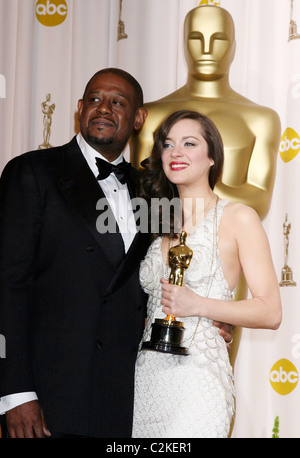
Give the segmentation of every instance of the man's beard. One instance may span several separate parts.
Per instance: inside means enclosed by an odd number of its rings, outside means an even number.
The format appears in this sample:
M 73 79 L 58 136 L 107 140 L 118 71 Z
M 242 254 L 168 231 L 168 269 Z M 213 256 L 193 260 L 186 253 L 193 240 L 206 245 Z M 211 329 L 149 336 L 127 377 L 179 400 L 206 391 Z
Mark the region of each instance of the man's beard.
M 109 145 L 113 144 L 113 137 L 107 138 L 100 138 L 89 135 L 88 138 L 88 142 L 93 145 L 98 146 Z

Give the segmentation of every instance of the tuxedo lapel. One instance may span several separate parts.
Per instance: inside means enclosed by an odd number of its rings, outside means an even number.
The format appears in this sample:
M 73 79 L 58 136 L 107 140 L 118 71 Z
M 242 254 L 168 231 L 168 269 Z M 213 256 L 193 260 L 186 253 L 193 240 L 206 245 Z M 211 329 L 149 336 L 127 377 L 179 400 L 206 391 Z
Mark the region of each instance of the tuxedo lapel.
M 77 142 L 76 136 L 70 143 L 62 147 L 58 148 L 57 161 L 51 161 L 52 165 L 52 171 L 59 187 L 67 200 L 81 218 L 83 222 L 94 237 L 96 241 L 100 246 L 105 255 L 105 260 L 99 258 L 98 263 L 103 268 L 108 261 L 115 270 L 115 274 L 106 291 L 107 295 L 111 293 L 125 283 L 135 269 L 138 267 L 141 260 L 145 254 L 149 245 L 149 239 L 148 234 L 137 233 L 126 255 L 125 254 L 123 239 L 119 231 L 118 226 L 112 214 L 115 225 L 116 233 L 109 232 L 99 233 L 97 229 L 97 220 L 103 211 L 97 209 L 97 204 L 100 199 L 106 199 L 104 194 L 99 184 L 83 156 Z M 131 199 L 135 197 L 138 178 L 138 172 L 132 168 L 127 184 Z M 107 201 L 107 208 L 111 211 Z
M 137 232 L 137 233 L 127 253 L 119 267 L 117 272 L 111 282 L 108 286 L 106 293 L 108 295 L 123 285 L 132 273 L 139 265 L 144 256 L 145 255 L 150 243 L 148 233 Z M 136 197 L 138 178 L 139 180 L 139 173 L 133 168 L 131 168 L 127 183 L 128 190 L 131 198 L 132 199 Z M 136 209 L 133 208 L 134 214 Z
M 134 270 L 138 267 L 141 261 L 145 255 L 149 246 L 149 238 L 148 234 L 144 234 L 138 231 L 127 253 L 118 269 L 116 274 L 109 285 L 106 291 L 106 295 L 108 295 L 123 285 L 130 276 Z
M 117 270 L 125 254 L 123 240 L 117 229 L 117 224 L 112 216 L 115 226 L 116 233 L 99 233 L 97 229 L 97 220 L 103 211 L 111 211 L 107 201 L 107 206 L 101 205 L 102 210 L 97 209 L 97 204 L 100 199 L 105 199 L 105 196 L 96 179 L 83 156 L 75 138 L 67 145 L 65 145 L 64 150 L 61 154 L 61 160 L 60 165 L 55 167 L 53 172 L 56 176 L 58 185 L 68 201 L 78 213 L 87 227 L 103 250 L 107 259 L 112 265 Z
M 138 172 L 132 167 L 130 170 L 128 178 L 127 185 L 130 197 L 132 199 L 136 197 L 137 188 L 137 184 L 139 177 Z

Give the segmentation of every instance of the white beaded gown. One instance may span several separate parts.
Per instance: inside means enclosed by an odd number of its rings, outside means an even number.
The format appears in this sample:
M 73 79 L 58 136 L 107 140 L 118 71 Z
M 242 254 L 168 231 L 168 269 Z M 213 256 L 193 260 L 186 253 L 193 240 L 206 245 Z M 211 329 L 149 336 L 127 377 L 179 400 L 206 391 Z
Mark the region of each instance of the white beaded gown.
M 212 320 L 201 317 L 176 318 L 184 323 L 184 335 L 183 346 L 190 348 L 188 356 L 182 356 L 140 349 L 136 363 L 133 438 L 223 438 L 228 437 L 234 409 L 234 392 L 233 375 L 225 342 L 219 334 L 219 329 L 213 326 Z M 217 235 L 220 222 L 227 201 L 221 200 L 207 214 L 205 218 L 187 238 L 186 243 L 193 251 L 193 257 L 189 266 L 184 275 L 184 284 L 201 296 L 230 301 L 233 296 L 223 275 L 217 243 Z M 158 237 L 152 244 L 140 268 L 140 281 L 143 288 L 149 296 L 148 302 L 147 323 L 142 341 L 149 341 L 151 336 L 151 325 L 156 318 L 165 318 L 161 304 L 161 277 L 168 278 L 169 271 L 162 257 L 161 246 L 162 237 Z

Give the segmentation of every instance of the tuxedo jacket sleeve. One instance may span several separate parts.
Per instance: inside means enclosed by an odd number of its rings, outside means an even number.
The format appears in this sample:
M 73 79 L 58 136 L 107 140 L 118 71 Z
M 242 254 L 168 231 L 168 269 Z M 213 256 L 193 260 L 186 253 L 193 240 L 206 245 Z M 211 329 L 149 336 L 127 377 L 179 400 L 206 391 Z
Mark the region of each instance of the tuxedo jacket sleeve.
M 131 424 L 135 359 L 144 324 L 146 295 L 141 290 L 138 279 L 139 264 L 148 246 L 148 235 L 138 233 L 125 256 L 122 237 L 118 232 L 99 234 L 96 225 L 98 215 L 97 201 L 105 196 L 88 166 L 74 138 L 69 144 L 48 150 L 27 153 L 10 161 L 4 170 L 0 182 L 0 333 L 6 338 L 6 358 L 0 360 L 0 396 L 27 391 L 37 392 L 50 429 L 72 434 L 92 435 L 99 437 L 122 437 L 130 435 Z M 129 187 L 133 196 L 136 176 L 133 170 Z

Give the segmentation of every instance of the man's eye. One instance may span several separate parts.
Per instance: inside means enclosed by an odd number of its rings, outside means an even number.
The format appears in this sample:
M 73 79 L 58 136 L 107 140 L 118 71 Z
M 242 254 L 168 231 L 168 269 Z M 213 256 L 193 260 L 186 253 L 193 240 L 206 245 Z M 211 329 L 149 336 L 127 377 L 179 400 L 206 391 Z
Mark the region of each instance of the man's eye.
M 90 102 L 95 103 L 97 103 L 101 100 L 97 97 L 92 97 L 91 99 L 90 97 Z

